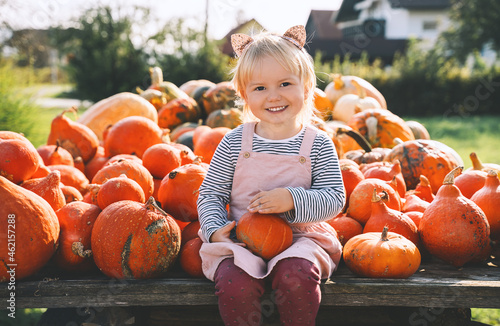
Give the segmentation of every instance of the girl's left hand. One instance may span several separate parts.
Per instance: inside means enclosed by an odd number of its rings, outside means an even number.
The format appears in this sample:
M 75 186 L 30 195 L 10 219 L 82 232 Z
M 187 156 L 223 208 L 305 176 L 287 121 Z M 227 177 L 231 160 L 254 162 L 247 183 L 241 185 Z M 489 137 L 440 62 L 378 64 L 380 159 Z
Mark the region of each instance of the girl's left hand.
M 293 199 L 291 193 L 287 189 L 283 188 L 278 188 L 268 191 L 263 191 L 259 193 L 252 198 L 248 207 L 246 208 L 253 213 L 258 212 L 263 214 L 282 213 L 290 210 L 294 208 Z

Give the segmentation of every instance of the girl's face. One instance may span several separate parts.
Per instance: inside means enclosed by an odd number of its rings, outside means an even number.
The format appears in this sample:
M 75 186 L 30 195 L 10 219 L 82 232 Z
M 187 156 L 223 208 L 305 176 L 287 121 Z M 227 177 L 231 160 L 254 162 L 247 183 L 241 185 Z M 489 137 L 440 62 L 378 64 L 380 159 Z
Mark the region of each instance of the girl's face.
M 297 117 L 304 105 L 304 87 L 299 76 L 288 71 L 279 64 L 273 57 L 267 56 L 262 58 L 252 72 L 250 79 L 245 89 L 246 94 L 245 99 L 251 111 L 266 127 L 287 128 L 293 128 L 296 132 L 296 127 L 299 125 Z

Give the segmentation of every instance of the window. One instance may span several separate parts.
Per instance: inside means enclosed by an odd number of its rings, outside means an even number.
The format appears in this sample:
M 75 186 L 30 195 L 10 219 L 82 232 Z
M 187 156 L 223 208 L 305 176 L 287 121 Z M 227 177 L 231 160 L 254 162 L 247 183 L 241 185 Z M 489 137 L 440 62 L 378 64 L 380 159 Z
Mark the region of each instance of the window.
M 424 21 L 423 24 L 423 30 L 426 31 L 432 31 L 437 30 L 437 21 Z

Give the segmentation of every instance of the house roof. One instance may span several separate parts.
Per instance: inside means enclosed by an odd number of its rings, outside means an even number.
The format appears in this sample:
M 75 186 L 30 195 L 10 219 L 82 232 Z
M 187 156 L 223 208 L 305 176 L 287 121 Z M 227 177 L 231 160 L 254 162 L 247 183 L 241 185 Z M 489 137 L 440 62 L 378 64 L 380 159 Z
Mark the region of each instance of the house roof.
M 449 0 L 389 0 L 392 8 L 397 8 L 420 9 L 442 9 L 447 8 L 451 5 Z
M 223 39 L 222 39 L 224 43 L 222 44 L 221 49 L 222 53 L 232 56 L 235 55 L 231 43 L 231 35 L 238 33 L 241 33 L 249 35 L 265 30 L 263 26 L 254 19 L 251 19 L 237 26 L 231 30 L 225 35 Z
M 336 11 L 322 10 L 311 10 L 311 11 L 306 24 L 306 31 L 308 36 L 313 36 L 314 39 L 339 39 L 343 36 L 341 30 L 337 28 L 332 20 L 332 16 L 336 14 Z
M 444 9 L 450 7 L 450 0 L 389 0 L 392 8 L 397 8 L 418 9 L 422 10 L 437 9 Z M 357 4 L 365 0 L 343 0 L 336 18 L 335 22 L 344 22 L 352 20 L 356 20 L 359 16 L 360 11 L 355 8 Z

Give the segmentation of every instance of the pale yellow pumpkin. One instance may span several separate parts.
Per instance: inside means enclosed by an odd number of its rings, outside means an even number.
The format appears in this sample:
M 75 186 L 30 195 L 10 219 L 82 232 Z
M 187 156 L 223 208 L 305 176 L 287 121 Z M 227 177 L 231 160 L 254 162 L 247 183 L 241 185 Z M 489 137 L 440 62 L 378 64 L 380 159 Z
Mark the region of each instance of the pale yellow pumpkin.
M 129 92 L 122 92 L 102 100 L 96 103 L 83 113 L 77 121 L 89 127 L 97 136 L 101 141 L 103 138 L 103 131 L 109 126 L 128 116 L 141 116 L 149 119 L 157 123 L 158 121 L 158 116 L 157 111 L 154 105 L 140 95 Z
M 354 114 L 361 112 L 368 109 L 377 109 L 375 108 L 383 109 L 379 102 L 374 98 L 366 95 L 366 90 L 360 86 L 358 82 L 352 79 L 351 83 L 357 88 L 358 92 L 357 94 L 347 94 L 340 97 L 335 104 L 333 109 L 332 116 L 333 120 L 337 120 L 342 121 L 347 123 Z
M 356 76 L 345 76 L 341 74 L 333 74 L 332 77 L 333 80 L 326 86 L 324 90 L 327 96 L 334 106 L 338 99 L 342 96 L 348 94 L 359 94 L 357 89 L 352 82 L 353 80 L 357 82 L 366 92 L 367 96 L 374 98 L 379 102 L 382 108 L 387 108 L 386 100 L 379 90 L 374 87 L 371 83 L 364 79 L 360 77 Z

